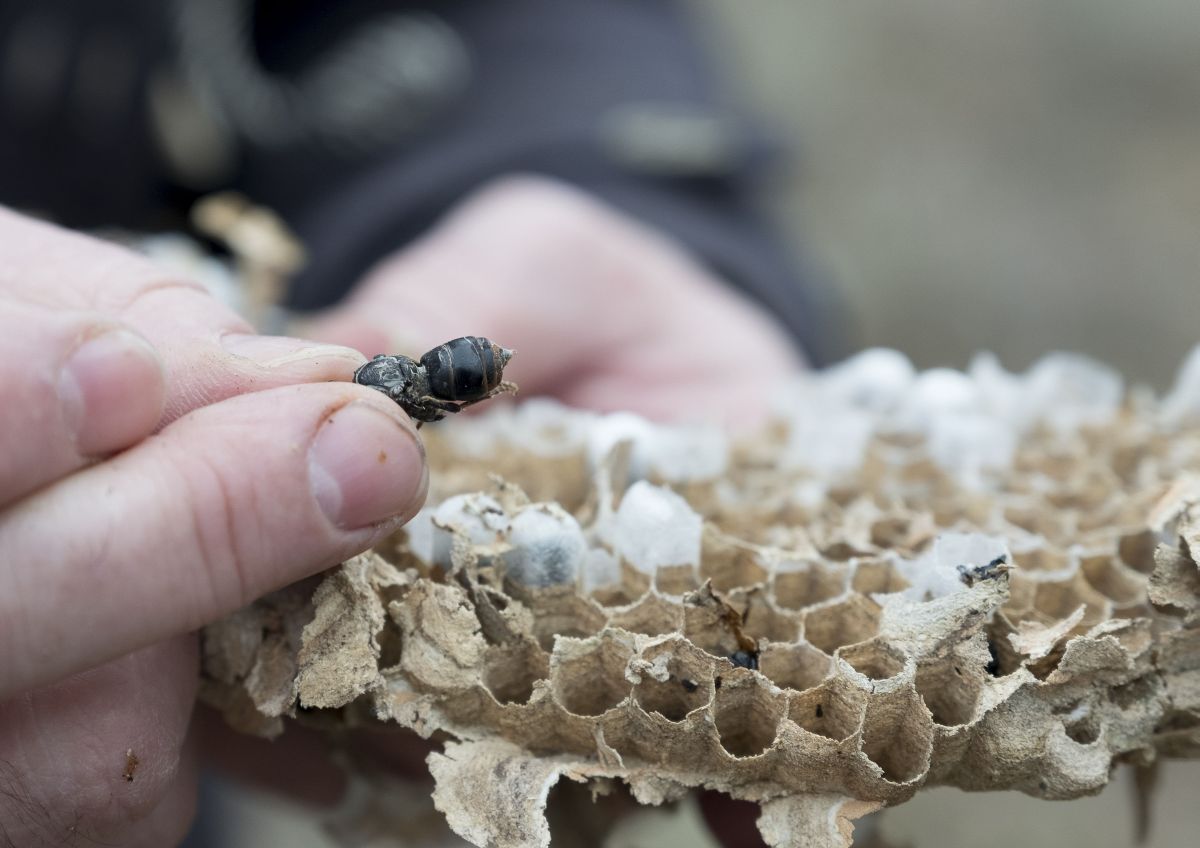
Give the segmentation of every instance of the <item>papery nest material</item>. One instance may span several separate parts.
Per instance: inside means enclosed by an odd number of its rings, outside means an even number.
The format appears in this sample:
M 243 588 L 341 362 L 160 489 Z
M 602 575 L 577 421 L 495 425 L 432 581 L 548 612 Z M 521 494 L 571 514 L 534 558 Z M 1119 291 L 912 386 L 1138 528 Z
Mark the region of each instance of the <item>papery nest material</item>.
M 642 804 L 662 804 L 703 786 L 761 804 L 760 831 L 775 846 L 849 846 L 851 819 L 937 784 L 972 790 L 1015 789 L 1041 798 L 1064 799 L 1095 793 L 1108 782 L 1114 764 L 1200 754 L 1200 411 L 1185 404 L 1200 393 L 1186 381 L 1160 403 L 1121 392 L 1119 378 L 1080 358 L 1051 359 L 1019 377 L 982 358 L 968 374 L 927 376 L 897 366 L 896 354 L 873 353 L 802 382 L 785 398 L 771 436 L 740 446 L 705 428 L 661 428 L 535 402 L 450 425 L 426 438 L 433 470 L 430 505 L 397 537 L 327 573 L 318 584 L 284 589 L 205 631 L 204 696 L 241 730 L 274 736 L 292 716 L 333 725 L 396 726 L 441 740 L 428 762 L 436 784 L 432 800 L 458 835 L 479 846 L 545 846 L 551 835 L 544 815 L 551 787 L 564 778 L 608 791 L 619 782 Z M 839 445 L 835 463 L 812 453 L 820 445 Z

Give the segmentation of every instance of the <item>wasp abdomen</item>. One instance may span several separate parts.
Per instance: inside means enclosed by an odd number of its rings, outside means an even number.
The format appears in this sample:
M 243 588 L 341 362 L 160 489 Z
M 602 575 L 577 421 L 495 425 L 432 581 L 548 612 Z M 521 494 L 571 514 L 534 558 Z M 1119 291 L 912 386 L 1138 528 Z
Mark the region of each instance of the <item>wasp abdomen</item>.
M 502 383 L 504 367 L 512 356 L 512 352 L 482 337 L 468 336 L 455 339 L 432 349 L 421 357 L 421 365 L 426 369 L 430 390 L 434 396 L 454 401 L 471 401 L 484 399 Z

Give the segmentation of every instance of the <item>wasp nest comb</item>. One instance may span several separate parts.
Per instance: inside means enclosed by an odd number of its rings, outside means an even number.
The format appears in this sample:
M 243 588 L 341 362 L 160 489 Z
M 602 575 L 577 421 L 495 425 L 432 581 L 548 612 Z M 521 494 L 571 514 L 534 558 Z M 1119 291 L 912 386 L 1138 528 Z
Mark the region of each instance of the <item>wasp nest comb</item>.
M 458 835 L 479 846 L 541 846 L 550 840 L 543 814 L 549 789 L 562 777 L 603 787 L 620 780 L 641 803 L 658 804 L 704 786 L 761 804 L 760 831 L 775 846 L 849 845 L 849 818 L 904 801 L 926 785 L 1015 790 L 1054 800 L 1096 793 L 1117 764 L 1200 754 L 1200 349 L 1165 398 L 1125 388 L 1117 375 L 1084 358 L 1055 354 L 1018 376 L 982 356 L 966 371 L 916 372 L 899 354 L 874 350 L 798 383 L 784 398 L 774 427 L 752 443 L 730 444 L 715 430 L 655 427 L 631 416 L 594 416 L 538 401 L 449 425 L 427 437 L 434 481 L 429 508 L 387 544 L 326 574 L 318 585 L 285 590 L 208 629 L 205 641 L 206 696 L 243 730 L 274 735 L 288 716 L 334 715 L 340 723 L 394 723 L 444 743 L 427 761 L 436 782 L 434 801 Z

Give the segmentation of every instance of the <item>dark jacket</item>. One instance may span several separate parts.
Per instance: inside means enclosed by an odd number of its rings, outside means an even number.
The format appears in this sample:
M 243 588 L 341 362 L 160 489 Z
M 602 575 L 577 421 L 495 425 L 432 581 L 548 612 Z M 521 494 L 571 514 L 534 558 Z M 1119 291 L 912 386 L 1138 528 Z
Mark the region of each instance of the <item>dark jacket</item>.
M 291 305 L 304 310 L 331 304 L 377 259 L 410 241 L 467 191 L 493 177 L 514 172 L 542 173 L 574 183 L 674 237 L 725 278 L 757 297 L 818 357 L 824 311 L 756 209 L 761 181 L 769 177 L 769 147 L 716 85 L 682 4 L 671 0 L 447 0 L 419 4 L 378 0 L 24 0 L 0 4 L 0 203 L 52 216 L 69 227 L 120 225 L 149 229 L 184 226 L 183 211 L 202 193 L 232 187 L 280 213 L 305 241 L 312 261 L 293 284 Z

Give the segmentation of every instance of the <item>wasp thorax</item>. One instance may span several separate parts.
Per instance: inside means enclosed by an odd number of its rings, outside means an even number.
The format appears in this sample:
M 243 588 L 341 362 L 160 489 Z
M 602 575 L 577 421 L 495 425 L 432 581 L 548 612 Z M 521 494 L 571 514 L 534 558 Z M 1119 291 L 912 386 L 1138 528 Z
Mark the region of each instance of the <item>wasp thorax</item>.
M 482 399 L 498 388 L 503 378 L 503 369 L 512 356 L 512 351 L 504 348 L 483 337 L 467 336 L 452 340 L 431 350 L 421 357 L 420 363 L 426 369 L 431 393 L 435 396 L 446 400 L 469 401 Z
M 390 390 L 398 392 L 408 389 L 423 378 L 419 363 L 405 356 L 379 355 L 360 367 L 354 374 L 354 382 L 386 392 Z

